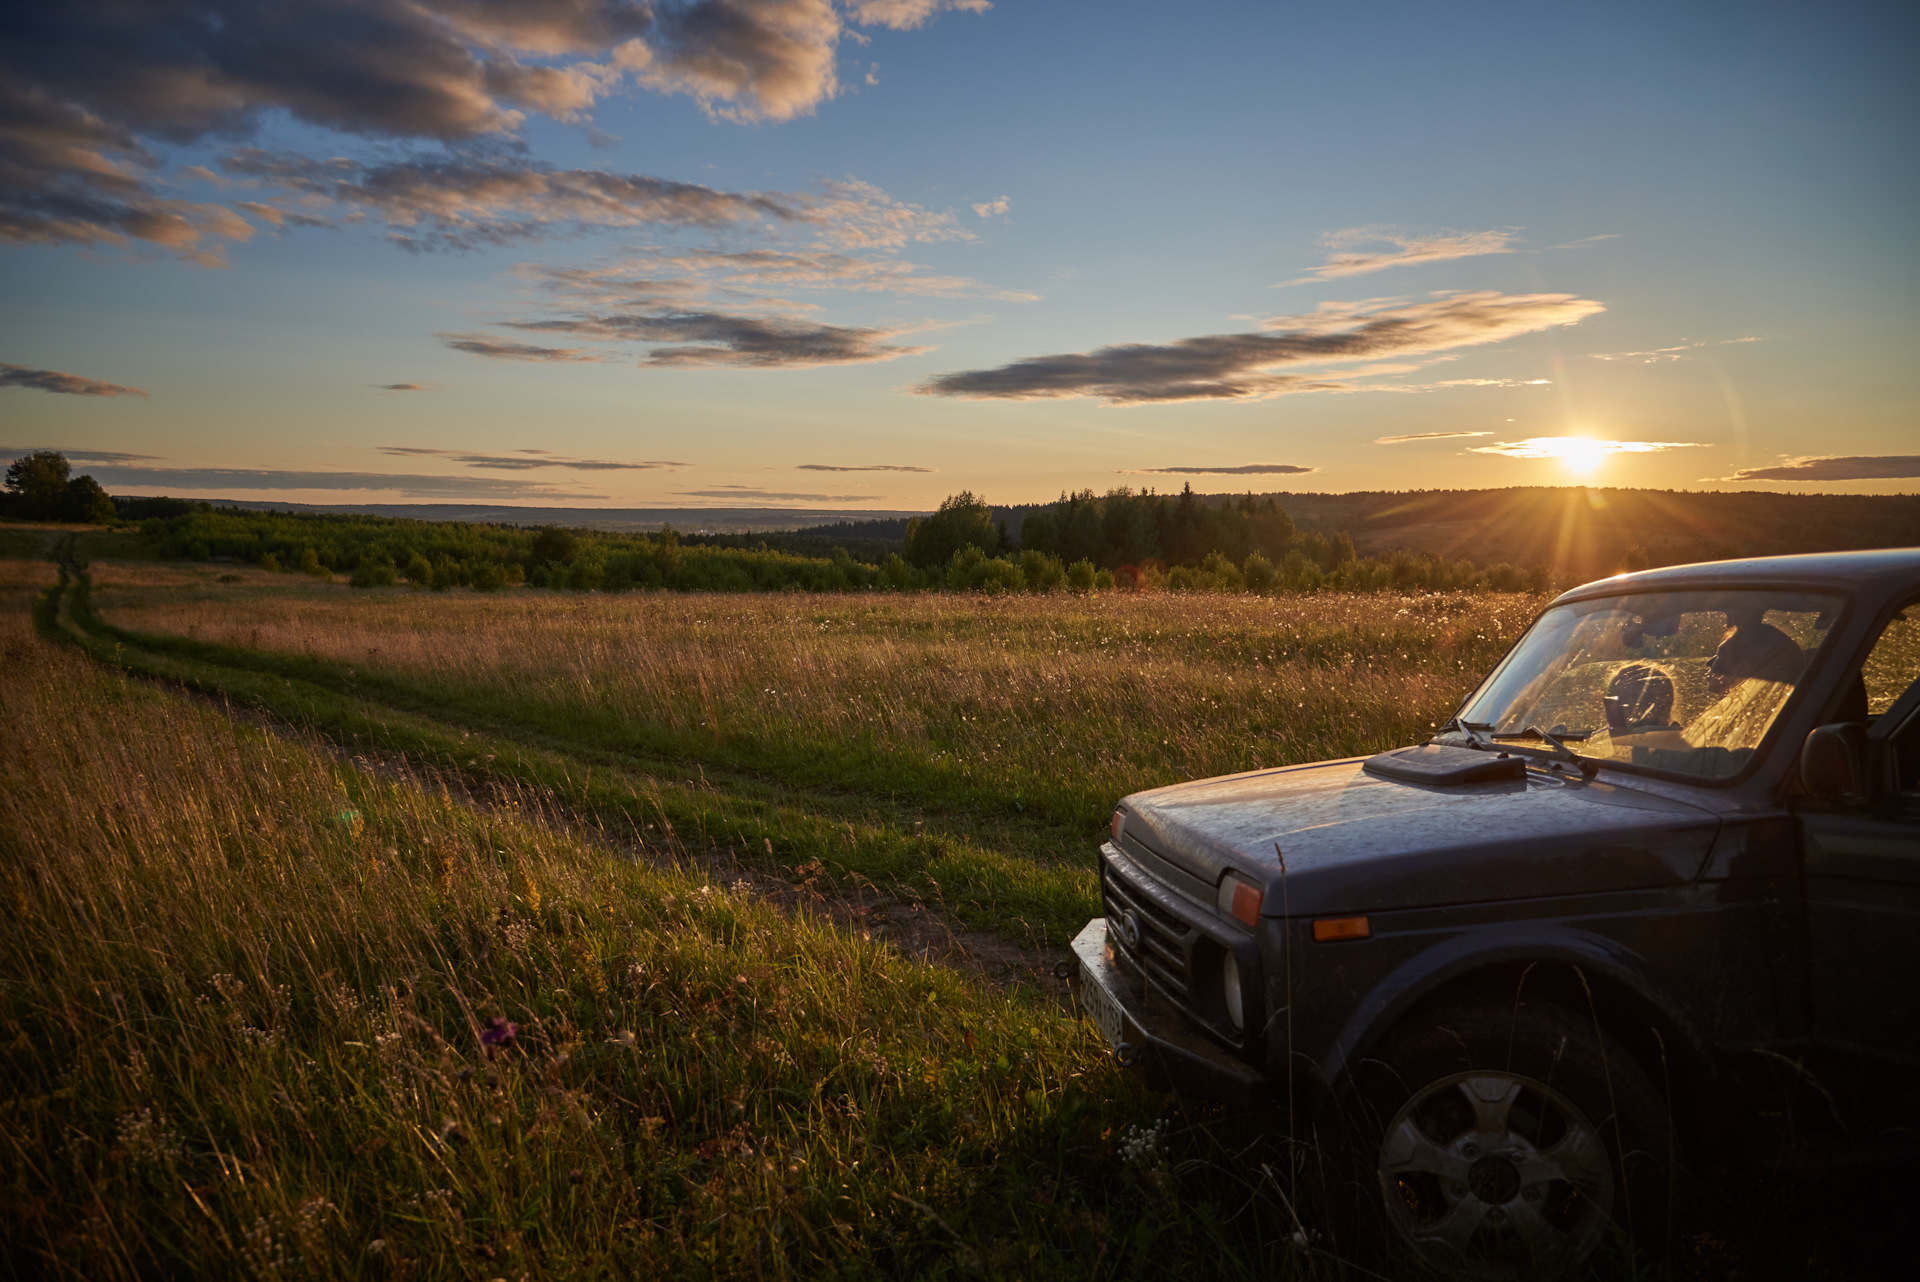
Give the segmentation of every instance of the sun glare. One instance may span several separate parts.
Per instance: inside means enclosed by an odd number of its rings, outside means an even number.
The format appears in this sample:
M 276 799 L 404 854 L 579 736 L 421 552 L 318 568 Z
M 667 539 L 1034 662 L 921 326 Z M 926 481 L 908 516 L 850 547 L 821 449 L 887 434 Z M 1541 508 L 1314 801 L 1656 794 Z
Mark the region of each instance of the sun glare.
M 1493 454 L 1522 459 L 1556 459 L 1569 472 L 1578 476 L 1587 476 L 1598 470 L 1610 455 L 1656 453 L 1674 449 L 1699 447 L 1698 442 L 1617 441 L 1578 436 L 1533 437 L 1511 442 L 1498 442 L 1485 446 L 1469 447 L 1468 453 Z
M 1586 476 L 1597 470 L 1611 451 L 1608 443 L 1582 437 L 1568 437 L 1560 439 L 1556 452 L 1565 468 L 1576 475 Z

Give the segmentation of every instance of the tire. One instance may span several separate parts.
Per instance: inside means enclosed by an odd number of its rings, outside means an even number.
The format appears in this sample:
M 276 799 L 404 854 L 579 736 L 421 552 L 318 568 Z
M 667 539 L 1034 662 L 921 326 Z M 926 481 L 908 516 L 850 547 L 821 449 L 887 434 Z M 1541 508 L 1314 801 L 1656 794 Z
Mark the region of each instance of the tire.
M 1355 1161 L 1368 1174 L 1395 1250 L 1452 1274 L 1519 1278 L 1555 1273 L 1583 1262 L 1607 1241 L 1633 1241 L 1656 1251 L 1663 1239 L 1674 1171 L 1671 1117 L 1661 1095 L 1627 1051 L 1588 1021 L 1547 1002 L 1453 1004 L 1418 1013 L 1395 1030 L 1354 1075 Z

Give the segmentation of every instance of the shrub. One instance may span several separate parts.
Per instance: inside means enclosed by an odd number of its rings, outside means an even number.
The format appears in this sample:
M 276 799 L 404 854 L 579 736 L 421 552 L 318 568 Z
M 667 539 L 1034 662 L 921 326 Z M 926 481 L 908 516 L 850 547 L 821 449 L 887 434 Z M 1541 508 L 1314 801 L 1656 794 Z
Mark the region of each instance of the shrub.
M 471 575 L 472 586 L 479 591 L 495 591 L 507 587 L 508 577 L 506 569 L 503 565 L 493 562 L 484 562 L 474 569 Z
M 1275 567 L 1265 555 L 1256 551 L 1248 555 L 1242 567 L 1242 575 L 1246 588 L 1255 592 L 1266 592 L 1274 585 L 1276 574 Z
M 1210 577 L 1211 582 L 1207 585 L 1223 591 L 1239 592 L 1245 585 L 1240 571 L 1221 551 L 1215 550 L 1208 553 L 1201 563 L 1201 571 Z
M 898 553 L 890 553 L 881 566 L 881 572 L 890 586 L 897 590 L 905 590 L 912 587 L 914 578 L 913 569 L 903 556 Z
M 431 563 L 420 553 L 416 552 L 409 557 L 405 570 L 405 576 L 409 587 L 415 590 L 425 590 L 433 585 L 433 571 Z
M 1093 590 L 1097 585 L 1099 577 L 1103 574 L 1107 574 L 1108 586 L 1111 586 L 1111 574 L 1097 569 L 1091 560 L 1082 557 L 1066 567 L 1065 574 L 1067 585 L 1071 590 L 1084 592 Z
M 979 547 L 970 545 L 956 552 L 947 567 L 946 582 L 949 589 L 990 593 L 1019 591 L 1025 585 L 1020 568 L 1007 558 L 990 558 Z
M 1526 585 L 1526 572 L 1518 566 L 1503 562 L 1492 567 L 1487 572 L 1487 583 L 1492 590 L 1502 592 L 1520 592 Z
M 1017 562 L 1026 590 L 1030 592 L 1049 592 L 1058 590 L 1066 585 L 1066 570 L 1059 558 L 1051 554 L 1030 549 L 1020 553 Z
M 1323 585 L 1323 573 L 1320 566 L 1301 550 L 1295 549 L 1287 553 L 1280 568 L 1280 581 L 1287 590 L 1297 592 L 1311 592 L 1319 590 Z
M 315 549 L 310 546 L 302 549 L 300 556 L 298 568 L 302 574 L 317 577 L 330 577 L 328 572 L 322 565 Z
M 573 532 L 559 527 L 548 527 L 540 530 L 533 541 L 531 557 L 535 563 L 552 562 L 571 564 L 579 553 L 580 540 Z
M 272 552 L 262 554 L 258 564 L 260 569 L 273 573 L 280 573 L 281 567 L 278 559 Z
M 362 559 L 351 574 L 349 581 L 351 587 L 361 589 L 394 585 L 397 580 L 397 570 L 391 559 L 383 557 L 378 558 L 370 556 Z

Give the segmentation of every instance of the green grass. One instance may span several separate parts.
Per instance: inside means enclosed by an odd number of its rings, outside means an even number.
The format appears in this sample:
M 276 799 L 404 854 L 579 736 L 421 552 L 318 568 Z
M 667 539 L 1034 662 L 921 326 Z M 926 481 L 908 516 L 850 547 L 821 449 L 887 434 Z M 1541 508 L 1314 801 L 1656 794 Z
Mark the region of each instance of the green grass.
M 838 873 L 909 886 L 966 923 L 1058 944 L 1097 911 L 1090 856 L 1120 795 L 1185 778 L 1365 752 L 1420 739 L 1533 611 L 1531 598 L 1367 597 L 1296 602 L 1211 600 L 1205 618 L 1154 600 L 773 597 L 495 598 L 284 585 L 257 573 L 230 587 L 206 571 L 170 569 L 164 583 L 115 563 L 104 587 L 77 582 L 68 602 L 74 632 L 101 658 L 258 705 L 344 741 L 400 749 L 476 779 L 539 785 L 646 839 L 646 824 L 788 869 L 820 862 Z
M 614 856 L 546 818 L 555 803 L 531 793 L 481 811 L 419 781 L 381 777 L 31 638 L 17 592 L 12 633 L 33 655 L 1 675 L 0 888 L 13 922 L 0 938 L 0 1057 L 8 1126 L 0 1148 L 0 1228 L 14 1272 L 60 1276 L 979 1276 L 1148 1276 L 1202 1258 L 1230 1277 L 1293 1270 L 1275 1187 L 1229 1164 L 1207 1118 L 1183 1118 L 1116 1070 L 1090 1033 L 1039 991 L 998 989 L 726 886 Z M 1120 1141 L 1166 1115 L 1172 1135 L 1130 1161 Z M 496 1017 L 518 1024 L 518 1037 L 490 1057 L 480 1036 Z
M 987 824 L 984 842 L 974 831 L 914 818 L 926 810 L 883 798 L 797 787 L 777 779 L 707 769 L 700 763 L 652 761 L 509 718 L 495 720 L 455 699 L 437 702 L 355 677 L 326 662 L 258 654 L 166 637 L 142 637 L 106 627 L 93 618 L 84 576 L 76 576 L 43 607 L 43 626 L 117 668 L 258 707 L 347 744 L 391 748 L 466 778 L 475 786 L 526 785 L 553 793 L 577 814 L 592 815 L 633 841 L 672 854 L 722 849 L 747 862 L 794 872 L 818 864 L 830 873 L 907 886 L 960 921 L 1040 943 L 1062 944 L 1099 910 L 1088 843 L 1057 833 L 1018 832 L 1010 843 L 1002 825 Z
M 1200 618 L 1138 602 L 940 603 L 875 613 L 860 600 L 544 602 L 277 588 L 118 559 L 42 592 L 46 570 L 12 562 L 0 585 L 0 888 L 10 925 L 0 936 L 0 1259 L 13 1276 L 409 1277 L 1365 1277 L 1292 1246 L 1296 1208 L 1312 1230 L 1333 1231 L 1332 1203 L 1307 1191 L 1329 1151 L 1284 1140 L 1274 1116 L 1228 1117 L 1143 1091 L 1049 986 L 991 984 L 841 927 L 808 894 L 780 907 L 687 859 L 718 848 L 803 881 L 818 866 L 919 892 L 947 915 L 1015 938 L 1057 941 L 1095 912 L 1090 853 L 1110 791 L 1230 767 L 1254 750 L 1269 764 L 1367 743 L 1363 721 L 1400 700 L 1409 723 L 1463 682 L 1525 602 L 1463 633 L 1445 599 L 1318 603 L 1313 612 L 1213 598 Z M 1898 1256 L 1906 1180 L 1812 1181 L 1737 1171 L 1694 1214 L 1672 1255 L 1681 1278 L 1846 1276 Z M 257 705 L 325 738 L 264 732 L 228 712 L 224 701 Z M 622 684 L 616 638 L 640 633 L 659 666 Z M 832 706 L 878 689 L 894 712 L 880 725 Z M 751 697 L 769 670 L 806 696 L 787 705 Z M 1086 748 L 1074 763 L 1026 742 L 1040 728 Z M 707 645 L 714 619 L 754 622 L 761 632 Z M 1096 738 L 1129 723 L 1139 741 L 1102 757 Z M 494 1018 L 519 1028 L 490 1058 L 480 1036 Z M 1632 1263 L 1609 1256 L 1593 1276 L 1635 1276 Z M 25 553 L 43 556 L 61 535 L 32 532 Z M 942 772 L 941 754 L 971 754 L 966 772 Z M 1250 749 L 1242 732 L 1264 716 L 1269 737 Z

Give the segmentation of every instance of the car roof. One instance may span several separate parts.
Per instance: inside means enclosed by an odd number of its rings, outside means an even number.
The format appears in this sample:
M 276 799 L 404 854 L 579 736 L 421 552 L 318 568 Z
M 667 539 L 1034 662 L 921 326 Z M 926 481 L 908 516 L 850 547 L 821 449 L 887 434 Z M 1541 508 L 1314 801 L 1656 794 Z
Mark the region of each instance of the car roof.
M 1586 584 L 1562 594 L 1555 603 L 1617 594 L 1625 591 L 1749 587 L 1835 588 L 1868 595 L 1895 594 L 1920 585 L 1920 546 L 1743 559 L 1680 565 L 1624 574 Z

